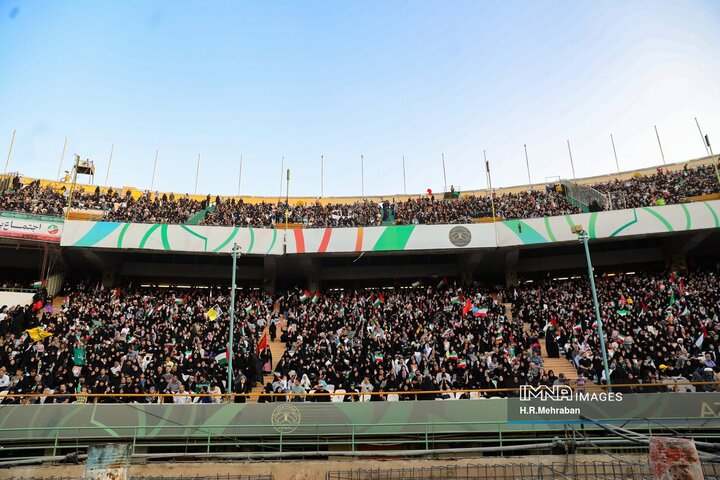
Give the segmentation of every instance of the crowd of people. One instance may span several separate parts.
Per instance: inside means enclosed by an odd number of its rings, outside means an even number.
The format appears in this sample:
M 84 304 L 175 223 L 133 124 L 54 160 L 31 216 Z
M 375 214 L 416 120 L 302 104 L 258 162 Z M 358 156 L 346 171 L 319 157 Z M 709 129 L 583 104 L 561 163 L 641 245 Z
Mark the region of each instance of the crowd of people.
M 691 273 L 621 274 L 599 278 L 597 282 L 598 300 L 606 344 L 611 383 L 633 385 L 652 383 L 662 377 L 693 381 L 720 382 L 719 356 L 720 316 L 720 282 L 717 272 L 697 270 Z M 510 293 L 517 318 L 530 324 L 533 331 L 544 331 L 548 357 L 564 356 L 576 367 L 578 374 L 597 383 L 606 383 L 606 378 L 600 347 L 599 334 L 589 282 L 582 278 L 560 282 L 546 281 L 515 289 Z M 700 389 L 715 391 L 716 385 L 708 385 Z
M 90 194 L 77 189 L 73 194 L 72 208 L 99 210 L 105 219 L 112 221 L 147 223 L 184 223 L 198 215 L 204 225 L 271 227 L 286 223 L 308 227 L 343 227 L 380 225 L 384 223 L 411 224 L 445 224 L 468 223 L 475 219 L 495 216 L 506 219 L 528 218 L 579 213 L 581 209 L 568 201 L 561 187 L 551 185 L 542 190 L 537 190 L 481 196 L 453 195 L 451 199 L 442 199 L 430 194 L 402 201 L 388 200 L 377 202 L 365 200 L 348 203 L 321 204 L 320 202 L 289 205 L 283 201 L 252 203 L 235 198 L 207 197 L 201 201 L 195 200 L 186 195 L 179 196 L 147 192 L 135 199 L 128 190 L 124 195 L 111 189 L 103 192 L 98 187 Z M 659 168 L 656 174 L 594 184 L 596 190 L 612 196 L 611 208 L 631 208 L 676 203 L 684 198 L 720 192 L 720 184 L 713 164 L 690 168 L 686 165 L 684 169 L 672 172 Z M 62 215 L 69 202 L 69 191 L 65 188 L 41 187 L 38 181 L 25 185 L 16 177 L 11 188 L 0 195 L 0 210 L 58 216 Z
M 233 354 L 232 393 L 247 394 L 255 385 L 265 386 L 259 402 L 294 401 L 330 401 L 332 392 L 334 401 L 471 398 L 465 390 L 482 390 L 479 396 L 513 396 L 522 385 L 606 383 L 596 322 L 588 284 L 582 277 L 562 282 L 527 282 L 496 293 L 477 284 L 465 285 L 443 279 L 394 288 L 308 292 L 297 289 L 270 296 L 253 289 L 237 291 Z M 209 403 L 226 401 L 229 353 L 228 288 L 179 289 L 126 287 L 106 290 L 96 284 L 82 284 L 68 290 L 61 308 L 54 307 L 41 288 L 29 306 L 0 308 L 0 394 L 6 403 L 86 402 Z M 714 392 L 719 381 L 720 288 L 717 272 L 696 270 L 682 273 L 669 272 L 608 275 L 598 279 L 597 288 L 607 346 L 611 382 L 627 393 L 659 391 L 658 382 L 681 380 L 709 382 L 692 388 Z M 545 368 L 547 358 L 565 357 L 577 370 L 577 378 L 564 378 Z M 269 345 L 273 340 L 285 343 L 285 354 L 274 363 Z M 505 308 L 505 302 L 512 304 L 512 321 Z M 51 397 L 27 395 L 53 392 Z M 247 401 L 241 394 L 230 401 Z M 78 394 L 107 394 L 96 398 Z

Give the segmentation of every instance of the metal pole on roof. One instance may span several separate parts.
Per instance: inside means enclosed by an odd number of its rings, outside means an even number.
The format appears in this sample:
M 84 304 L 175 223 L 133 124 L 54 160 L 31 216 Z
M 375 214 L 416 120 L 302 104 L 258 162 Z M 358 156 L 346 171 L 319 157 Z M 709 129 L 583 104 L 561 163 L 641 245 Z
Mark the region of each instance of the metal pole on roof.
M 108 168 L 105 181 L 105 186 L 107 186 L 112 162 L 114 150 L 114 144 L 112 144 L 111 149 L 109 160 Z
M 665 161 L 664 153 L 660 139 L 657 127 L 658 126 L 654 125 L 654 128 L 656 135 L 660 151 L 663 164 L 664 166 L 666 163 L 666 159 Z
M 320 170 L 320 197 L 322 198 L 324 193 L 323 191 L 324 184 L 323 186 L 324 180 L 324 155 L 321 155 Z
M 573 159 L 570 144 L 569 140 L 568 138 L 567 143 L 570 160 L 572 170 L 573 178 L 574 180 L 576 177 L 575 172 Z
M 444 153 L 442 153 L 441 155 L 442 157 L 442 161 L 443 173 L 444 181 L 443 192 L 444 194 L 447 190 L 446 168 L 445 164 Z
M 152 191 L 154 186 L 154 182 L 156 171 L 159 153 L 159 149 L 156 149 L 156 153 L 155 157 L 153 170 L 151 182 L 151 186 L 150 190 Z
M 60 161 L 59 167 L 58 171 L 57 178 L 60 179 L 61 170 L 64 159 L 64 156 L 66 152 L 67 142 L 67 136 L 65 139 L 63 148 Z
M 403 174 L 403 190 L 405 195 L 407 194 L 406 185 L 406 178 L 405 161 L 405 157 L 403 154 L 402 158 Z
M 279 205 L 281 201 L 282 191 L 283 180 L 284 170 L 284 156 L 282 156 L 281 161 L 281 170 L 280 185 L 280 189 L 278 197 L 278 203 Z
M 705 138 L 702 131 L 696 116 L 695 121 L 700 134 L 701 140 L 705 149 L 707 155 L 710 155 L 708 147 L 705 141 Z
M 614 135 L 610 134 L 613 151 L 617 169 L 618 173 L 620 173 L 619 165 L 617 156 L 616 149 L 613 136 Z
M 364 155 L 361 155 L 361 192 L 363 200 L 365 198 L 364 189 Z
M 12 152 L 14 144 L 16 134 L 16 130 L 13 130 L 13 132 L 10 146 L 5 165 L 4 169 L 4 173 L 7 173 L 8 169 L 8 167 Z
M 242 172 L 243 166 L 243 156 L 241 153 L 240 160 L 239 174 L 238 185 L 238 196 L 240 195 L 241 191 Z
M 195 189 L 194 193 L 197 194 L 198 183 L 199 175 L 200 164 L 201 154 L 198 154 L 196 171 L 195 188 Z
M 529 162 L 527 148 L 526 144 L 524 144 L 524 149 L 526 162 L 526 166 L 528 175 L 528 179 L 530 190 L 533 190 L 533 185 L 531 179 L 530 171 L 529 166 Z
M 489 162 L 486 156 L 486 152 L 484 149 L 483 153 L 486 169 L 486 177 L 488 185 L 489 191 L 490 189 L 491 209 L 493 218 L 493 222 L 495 222 L 496 216 L 494 202 L 494 193 L 492 188 L 491 177 Z

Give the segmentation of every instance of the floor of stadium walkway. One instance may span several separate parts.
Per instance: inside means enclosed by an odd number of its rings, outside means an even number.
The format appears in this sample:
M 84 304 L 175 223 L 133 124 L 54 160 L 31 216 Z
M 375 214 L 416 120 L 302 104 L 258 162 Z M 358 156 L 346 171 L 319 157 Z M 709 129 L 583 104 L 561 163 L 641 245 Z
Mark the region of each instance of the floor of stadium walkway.
M 384 460 L 373 458 L 371 460 L 362 458 L 352 459 L 338 457 L 323 461 L 313 460 L 294 460 L 243 462 L 223 461 L 191 462 L 173 461 L 131 465 L 128 477 L 158 477 L 172 478 L 210 477 L 242 474 L 246 475 L 273 474 L 276 480 L 310 480 L 323 479 L 328 471 L 341 471 L 361 468 L 386 469 L 416 468 L 437 466 L 494 465 L 542 464 L 547 465 L 554 464 L 620 461 L 631 463 L 648 462 L 648 455 L 617 454 L 613 455 L 543 455 L 508 457 L 487 457 L 455 454 L 432 460 L 426 459 L 403 460 L 395 459 Z M 0 471 L 0 480 L 15 478 L 82 478 L 85 471 L 85 465 L 40 465 L 7 468 Z

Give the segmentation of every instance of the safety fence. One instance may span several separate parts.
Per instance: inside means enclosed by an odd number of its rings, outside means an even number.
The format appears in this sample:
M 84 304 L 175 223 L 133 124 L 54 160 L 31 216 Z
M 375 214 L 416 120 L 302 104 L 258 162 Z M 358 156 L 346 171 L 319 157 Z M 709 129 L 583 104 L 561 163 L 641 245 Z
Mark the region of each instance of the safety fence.
M 340 402 L 452 400 L 491 398 L 515 398 L 520 396 L 522 387 L 514 388 L 438 390 L 376 391 L 340 391 L 329 385 L 327 391 L 319 392 L 314 390 L 304 393 L 240 393 L 200 394 L 191 392 L 177 393 L 131 393 L 115 394 L 87 393 L 10 393 L 6 391 L 0 392 L 0 403 L 64 403 L 155 403 L 170 404 L 241 403 L 256 399 L 262 402 Z M 566 385 L 562 387 L 581 392 L 621 392 L 625 394 L 642 393 L 675 393 L 714 392 L 720 390 L 720 382 L 698 382 L 668 379 L 662 382 L 605 385 L 589 384 L 583 386 Z
M 538 464 L 477 464 L 421 467 L 394 469 L 372 468 L 363 468 L 341 471 L 331 471 L 326 474 L 326 480 L 482 480 L 505 479 L 540 480 L 558 479 L 579 480 L 651 480 L 655 478 L 649 463 L 613 462 L 585 462 L 577 463 L 570 461 L 564 463 Z M 704 463 L 702 467 L 705 480 L 720 480 L 720 464 Z

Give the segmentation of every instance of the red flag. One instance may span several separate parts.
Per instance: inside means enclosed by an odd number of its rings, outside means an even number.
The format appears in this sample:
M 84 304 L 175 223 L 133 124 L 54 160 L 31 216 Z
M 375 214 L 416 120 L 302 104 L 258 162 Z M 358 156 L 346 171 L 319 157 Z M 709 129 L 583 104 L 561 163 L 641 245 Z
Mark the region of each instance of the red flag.
M 39 310 L 42 309 L 43 305 L 43 301 L 39 300 L 37 302 L 32 305 L 32 311 L 34 312 Z
M 464 305 L 462 310 L 462 314 L 465 315 L 472 310 L 472 303 L 470 299 L 466 299 L 466 301 Z
M 684 291 L 684 283 L 683 279 L 680 279 L 679 284 L 679 295 L 682 296 Z
M 641 303 L 641 307 L 643 311 L 647 311 L 647 307 L 645 303 L 642 300 Z
M 264 349 L 268 347 L 267 331 L 266 330 L 258 343 L 257 347 L 257 351 L 258 353 Z

